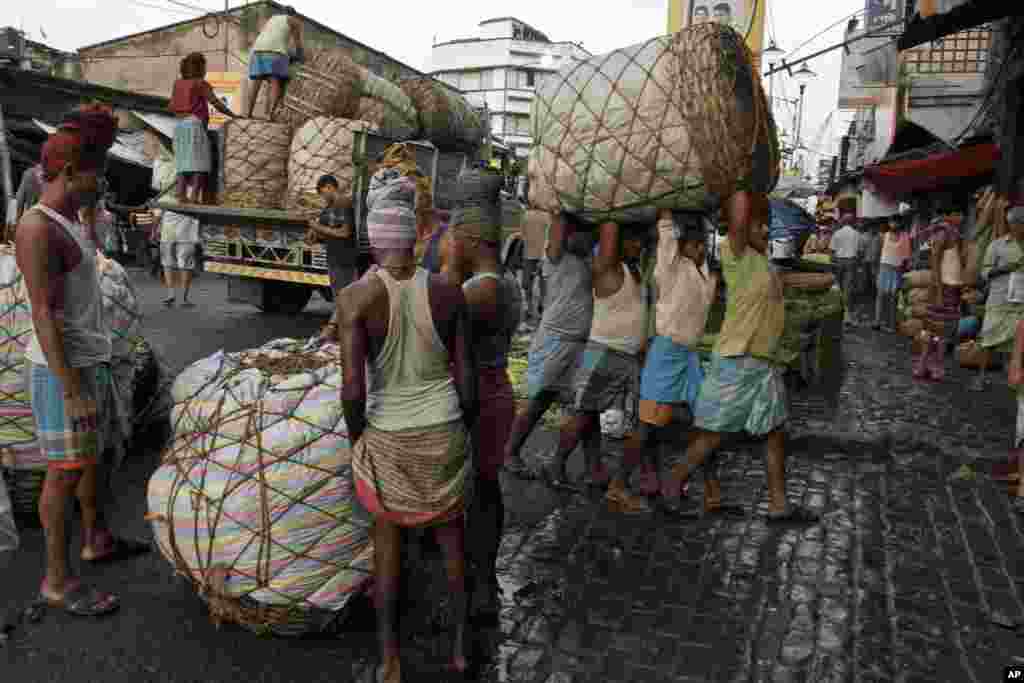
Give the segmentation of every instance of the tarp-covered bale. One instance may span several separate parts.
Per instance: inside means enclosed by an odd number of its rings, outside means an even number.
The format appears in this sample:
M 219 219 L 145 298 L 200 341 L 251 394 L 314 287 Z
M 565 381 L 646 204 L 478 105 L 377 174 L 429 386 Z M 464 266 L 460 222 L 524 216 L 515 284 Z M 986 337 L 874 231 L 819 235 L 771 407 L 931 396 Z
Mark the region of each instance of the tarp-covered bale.
M 46 464 L 39 453 L 27 382 L 25 349 L 31 337 L 33 326 L 25 283 L 16 263 L 13 245 L 2 245 L 0 249 L 0 460 L 6 468 L 31 469 L 45 468 Z M 17 494 L 12 490 L 12 498 Z
M 354 493 L 350 475 L 350 445 L 338 396 L 342 380 L 336 344 L 308 350 L 305 341 L 282 339 L 245 353 L 218 353 L 189 366 L 177 379 L 172 390 L 174 437 L 148 487 L 149 514 L 159 549 L 181 574 L 191 579 L 207 602 L 215 619 L 236 622 L 251 629 L 292 635 L 324 628 L 371 579 L 373 552 L 368 530 L 352 518 Z
M 488 133 L 487 124 L 463 96 L 453 91 L 435 79 L 427 77 L 405 80 L 399 86 L 409 96 L 418 111 L 421 136 L 443 151 L 453 150 L 464 151 L 477 149 L 482 146 Z
M 313 216 L 319 214 L 323 207 L 323 201 L 317 193 L 317 182 L 323 175 L 331 175 L 337 179 L 341 197 L 352 197 L 356 171 L 353 155 L 358 133 L 375 130 L 372 125 L 364 121 L 341 118 L 316 117 L 308 121 L 297 130 L 292 140 L 290 157 L 288 165 L 288 186 L 286 208 L 291 212 Z
M 772 114 L 743 38 L 732 29 L 707 23 L 587 60 L 575 61 L 539 84 L 532 106 L 533 147 L 528 166 L 531 205 L 550 211 L 564 210 L 588 220 L 654 221 L 657 209 L 710 210 L 740 187 L 769 193 L 778 181 L 779 151 Z

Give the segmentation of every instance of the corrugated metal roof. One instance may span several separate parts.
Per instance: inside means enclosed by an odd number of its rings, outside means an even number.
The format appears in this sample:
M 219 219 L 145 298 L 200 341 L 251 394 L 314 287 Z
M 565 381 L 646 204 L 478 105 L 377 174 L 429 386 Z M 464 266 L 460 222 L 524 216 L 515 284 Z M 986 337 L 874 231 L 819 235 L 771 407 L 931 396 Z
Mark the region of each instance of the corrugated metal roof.
M 152 162 L 142 153 L 143 139 L 143 133 L 119 133 L 117 140 L 111 148 L 109 154 L 129 163 L 148 169 L 152 169 Z M 47 134 L 55 133 L 56 128 L 37 119 L 33 119 L 34 123 Z

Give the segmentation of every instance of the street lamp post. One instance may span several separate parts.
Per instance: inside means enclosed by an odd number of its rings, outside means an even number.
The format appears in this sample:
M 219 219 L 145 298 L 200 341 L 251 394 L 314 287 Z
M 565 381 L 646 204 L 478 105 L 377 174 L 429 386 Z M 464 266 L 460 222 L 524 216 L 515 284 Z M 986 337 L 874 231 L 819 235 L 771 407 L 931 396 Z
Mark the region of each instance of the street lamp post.
M 784 51 L 778 47 L 774 40 L 772 40 L 767 48 L 762 53 L 762 57 L 769 59 L 769 97 L 771 98 L 773 95 L 774 73 L 775 59 L 784 55 Z
M 807 82 L 816 78 L 817 74 L 810 69 L 805 62 L 800 70 L 796 71 L 793 75 L 794 78 L 801 82 L 799 88 L 800 92 L 798 113 L 795 128 L 794 165 L 796 165 L 796 151 L 801 147 L 801 135 L 803 112 L 804 99 Z

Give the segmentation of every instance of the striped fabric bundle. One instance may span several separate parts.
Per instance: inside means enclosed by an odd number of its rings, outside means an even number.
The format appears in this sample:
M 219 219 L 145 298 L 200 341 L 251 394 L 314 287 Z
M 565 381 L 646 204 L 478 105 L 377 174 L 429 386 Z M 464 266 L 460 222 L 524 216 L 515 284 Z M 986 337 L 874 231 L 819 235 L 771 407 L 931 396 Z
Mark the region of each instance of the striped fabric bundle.
M 22 469 L 46 468 L 46 460 L 40 455 L 36 442 L 36 433 L 29 396 L 24 352 L 32 333 L 32 323 L 27 294 L 23 278 L 16 264 L 13 245 L 0 246 L 0 452 L 0 465 Z
M 172 388 L 174 439 L 149 483 L 148 503 L 158 547 L 177 570 L 191 579 L 209 601 L 215 617 L 226 618 L 256 630 L 299 625 L 300 632 L 308 626 L 303 617 L 318 611 L 339 612 L 371 579 L 373 550 L 367 530 L 352 519 L 354 492 L 351 477 L 351 452 L 339 397 L 342 380 L 337 345 L 326 345 L 315 351 L 303 349 L 305 342 L 283 339 L 250 352 L 215 355 L 193 364 L 180 375 Z

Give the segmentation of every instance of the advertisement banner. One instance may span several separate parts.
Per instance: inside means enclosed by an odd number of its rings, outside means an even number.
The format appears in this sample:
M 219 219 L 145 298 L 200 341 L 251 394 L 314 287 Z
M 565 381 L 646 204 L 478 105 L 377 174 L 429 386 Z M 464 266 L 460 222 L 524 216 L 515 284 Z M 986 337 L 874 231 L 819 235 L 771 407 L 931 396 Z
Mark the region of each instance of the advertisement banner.
M 866 28 L 869 30 L 876 30 L 887 24 L 902 20 L 904 12 L 905 0 L 866 0 L 865 18 Z M 893 33 L 900 33 L 899 27 L 893 27 Z
M 242 75 L 236 72 L 208 72 L 206 78 L 216 96 L 221 99 L 228 108 L 237 114 L 241 113 Z M 210 106 L 210 129 L 218 129 L 223 126 L 227 118 Z
M 669 9 L 670 33 L 683 27 L 709 22 L 716 22 L 728 25 L 744 36 L 748 46 L 753 54 L 755 70 L 760 73 L 763 44 L 766 4 L 769 0 L 670 0 Z

